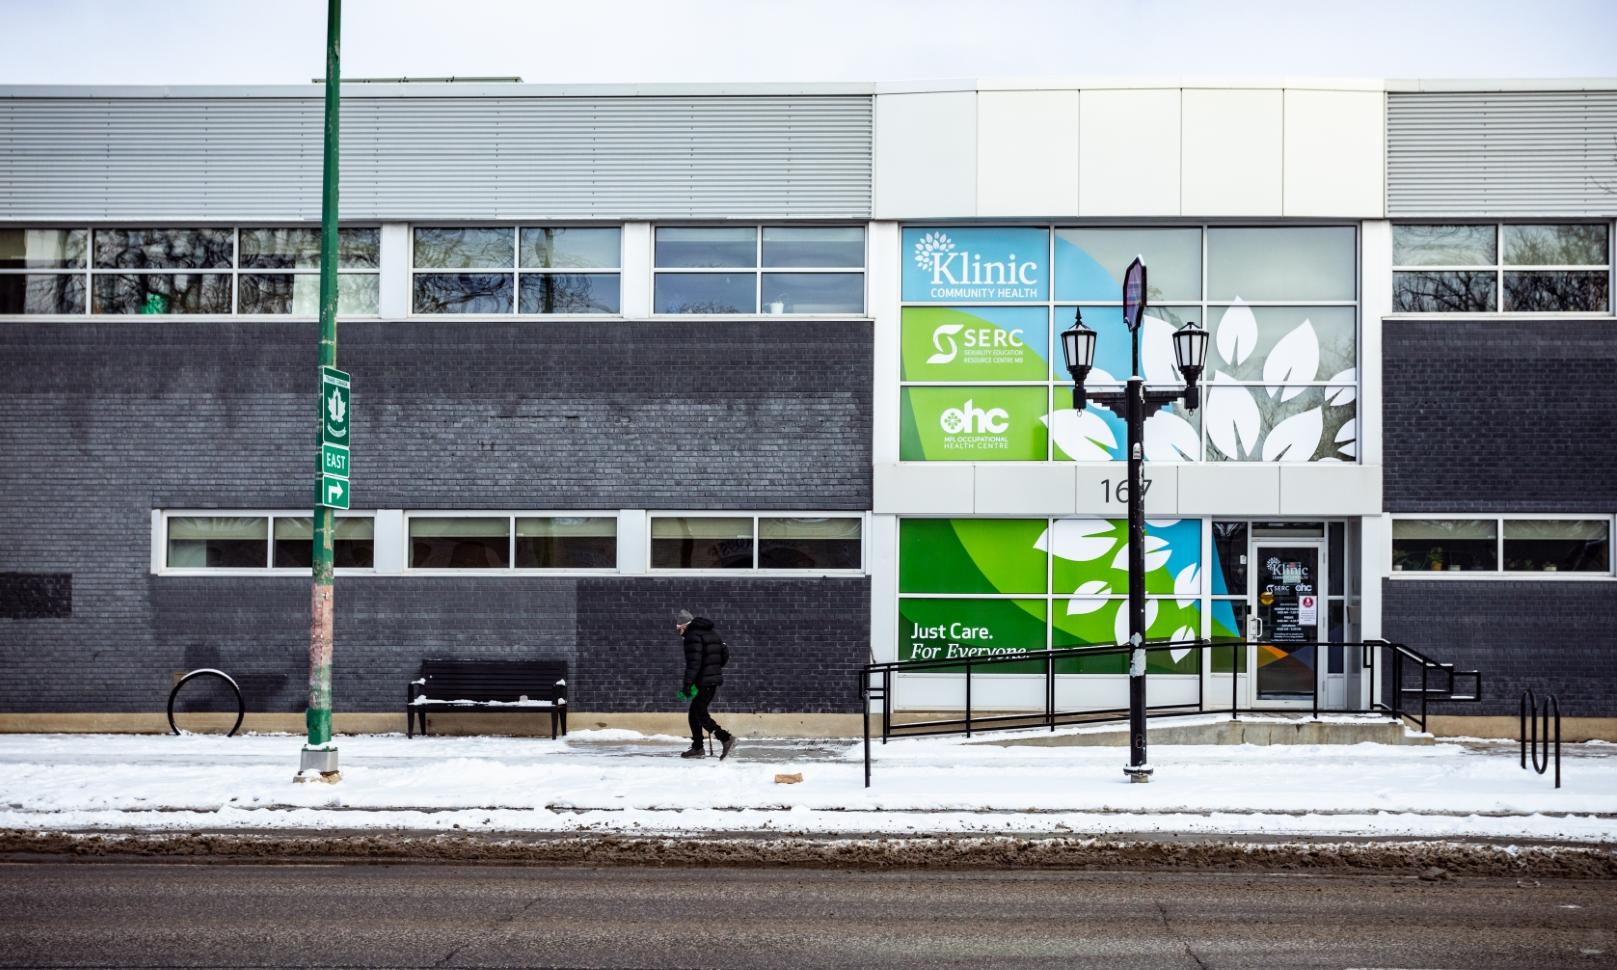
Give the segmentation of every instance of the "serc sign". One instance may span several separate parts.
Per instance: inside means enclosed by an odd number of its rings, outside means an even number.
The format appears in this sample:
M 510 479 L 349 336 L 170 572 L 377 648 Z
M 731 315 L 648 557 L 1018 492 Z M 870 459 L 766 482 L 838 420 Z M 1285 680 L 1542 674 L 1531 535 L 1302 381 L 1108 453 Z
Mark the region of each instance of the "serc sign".
M 915 303 L 946 302 L 1043 302 L 1049 297 L 1049 243 L 1047 230 L 1024 228 L 984 228 L 918 227 L 904 229 L 902 239 L 904 250 L 903 301 Z

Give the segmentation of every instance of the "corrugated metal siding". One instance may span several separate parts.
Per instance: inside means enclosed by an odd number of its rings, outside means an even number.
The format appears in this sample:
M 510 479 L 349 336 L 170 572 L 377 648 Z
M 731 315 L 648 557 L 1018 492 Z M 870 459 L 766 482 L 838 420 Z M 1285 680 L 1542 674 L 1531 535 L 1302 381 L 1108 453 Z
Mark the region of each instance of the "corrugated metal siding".
M 1608 216 L 1617 212 L 1617 91 L 1432 92 L 1388 94 L 1388 213 L 1392 216 L 1498 216 L 1531 215 Z
M 872 100 L 869 96 L 349 98 L 342 105 L 341 208 L 344 219 L 456 219 L 752 217 L 869 217 L 871 196 Z M 319 219 L 322 105 L 318 98 L 252 98 L 230 99 L 0 98 L 0 218 L 69 220 L 210 218 Z

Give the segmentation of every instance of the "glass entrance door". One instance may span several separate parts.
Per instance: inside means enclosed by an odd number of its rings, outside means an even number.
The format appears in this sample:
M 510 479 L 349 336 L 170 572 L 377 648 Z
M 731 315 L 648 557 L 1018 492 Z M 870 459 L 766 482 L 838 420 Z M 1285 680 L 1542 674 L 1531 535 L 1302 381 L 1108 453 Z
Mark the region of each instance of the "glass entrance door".
M 1273 707 L 1312 706 L 1318 685 L 1317 648 L 1299 645 L 1320 641 L 1326 620 L 1323 542 L 1291 541 L 1254 544 L 1254 568 L 1248 571 L 1252 578 L 1251 607 L 1254 628 L 1248 638 L 1256 642 L 1248 666 L 1256 671 L 1253 705 Z

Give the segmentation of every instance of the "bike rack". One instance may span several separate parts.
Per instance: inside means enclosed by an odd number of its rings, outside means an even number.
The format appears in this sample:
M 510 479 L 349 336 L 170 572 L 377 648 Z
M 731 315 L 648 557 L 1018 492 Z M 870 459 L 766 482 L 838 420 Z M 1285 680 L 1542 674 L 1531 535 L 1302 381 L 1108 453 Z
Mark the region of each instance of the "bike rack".
M 1561 788 L 1561 715 L 1555 694 L 1547 694 L 1541 708 L 1533 690 L 1523 690 L 1519 711 L 1519 728 L 1521 763 L 1523 769 L 1528 768 L 1528 754 L 1531 749 L 1533 769 L 1541 776 L 1547 773 L 1551 757 L 1551 742 L 1550 729 L 1552 712 L 1554 725 L 1553 754 L 1555 773 L 1554 788 Z M 1540 737 L 1540 719 L 1544 736 Z
M 178 735 L 182 733 L 175 723 L 175 703 L 180 689 L 191 680 L 201 677 L 215 677 L 221 679 L 229 685 L 234 694 L 237 705 L 237 715 L 234 724 L 226 736 L 234 736 L 244 720 L 245 708 L 239 685 L 232 677 L 220 670 L 209 668 L 203 668 L 190 671 L 182 676 L 175 684 L 170 693 L 167 704 L 167 718 L 172 733 Z

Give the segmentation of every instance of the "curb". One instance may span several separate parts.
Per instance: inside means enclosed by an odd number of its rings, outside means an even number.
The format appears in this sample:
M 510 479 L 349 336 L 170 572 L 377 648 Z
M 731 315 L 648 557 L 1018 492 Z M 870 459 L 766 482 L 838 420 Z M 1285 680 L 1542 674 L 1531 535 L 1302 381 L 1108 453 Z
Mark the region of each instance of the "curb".
M 1028 869 L 1083 870 L 1150 869 L 1194 870 L 1243 869 L 1313 870 L 1322 873 L 1398 872 L 1430 880 L 1461 876 L 1617 880 L 1617 849 L 1564 846 L 1507 846 L 1446 841 L 1249 843 L 1068 838 L 970 837 L 826 839 L 803 837 L 756 839 L 635 838 L 607 836 L 521 840 L 439 835 L 421 837 L 404 835 L 300 836 L 228 834 L 96 834 L 0 830 L 0 856 L 20 861 L 39 856 L 114 862 L 158 859 L 248 863 L 283 862 L 423 863 L 558 866 L 792 867 L 839 869 Z

